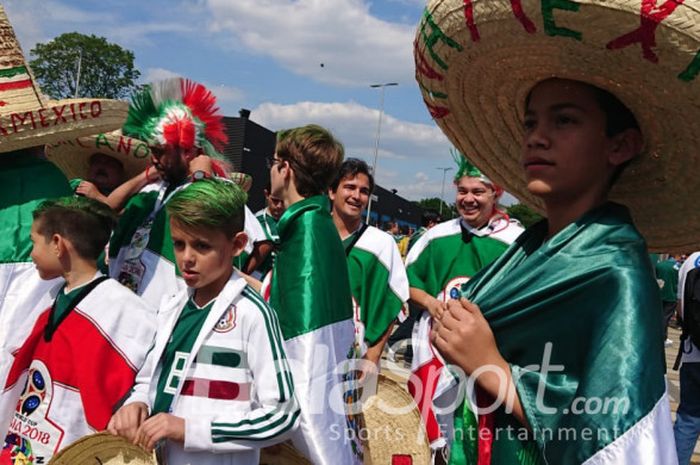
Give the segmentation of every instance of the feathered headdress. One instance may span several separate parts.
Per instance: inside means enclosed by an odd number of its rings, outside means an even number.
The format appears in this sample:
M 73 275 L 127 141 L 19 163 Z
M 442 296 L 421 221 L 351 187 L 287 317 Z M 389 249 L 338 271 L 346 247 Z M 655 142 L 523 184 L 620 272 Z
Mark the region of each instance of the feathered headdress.
M 184 78 L 177 77 L 149 84 L 141 91 L 133 96 L 126 121 L 123 127 L 123 133 L 146 142 L 150 145 L 160 145 L 171 144 L 187 149 L 195 147 L 202 149 L 205 154 L 217 158 L 221 158 L 220 154 L 228 139 L 225 132 L 222 117 L 216 104 L 216 97 L 203 85 Z
M 497 195 L 501 195 L 503 192 L 503 188 L 495 184 L 487 177 L 461 153 L 457 150 L 451 149 L 450 152 L 457 166 L 457 171 L 454 178 L 454 182 L 457 184 L 462 177 L 469 177 L 476 178 L 489 185 L 492 186 Z

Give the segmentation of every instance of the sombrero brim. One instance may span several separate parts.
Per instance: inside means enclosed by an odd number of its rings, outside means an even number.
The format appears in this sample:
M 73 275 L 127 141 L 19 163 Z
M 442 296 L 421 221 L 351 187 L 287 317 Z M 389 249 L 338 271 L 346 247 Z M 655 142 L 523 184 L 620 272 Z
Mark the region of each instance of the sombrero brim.
M 72 100 L 49 101 L 43 106 L 38 106 L 17 112 L 6 113 L 0 116 L 0 154 L 25 148 L 39 146 L 77 137 L 107 132 L 120 128 L 126 118 L 128 110 L 128 103 L 116 100 L 96 99 L 70 99 Z
M 362 426 L 365 430 L 358 436 L 362 439 L 365 464 L 393 464 L 392 456 L 407 456 L 411 458 L 411 463 L 425 465 L 429 464 L 431 460 L 431 450 L 419 412 L 414 400 L 404 387 L 386 376 L 379 374 L 377 378 L 376 393 L 367 399 L 362 408 Z
M 553 77 L 583 81 L 610 91 L 631 109 L 639 121 L 645 140 L 645 151 L 626 170 L 612 190 L 610 198 L 629 207 L 637 225 L 652 250 L 667 252 L 697 250 L 700 245 L 700 218 L 697 214 L 696 199 L 700 193 L 700 178 L 693 173 L 700 157 L 695 139 L 700 132 L 700 83 L 695 75 L 700 69 L 696 55 L 700 49 L 700 0 L 690 0 L 674 6 L 672 13 L 664 18 L 664 12 L 652 11 L 661 24 L 645 25 L 645 35 L 651 33 L 655 43 L 635 41 L 639 36 L 641 1 L 567 1 L 547 10 L 540 1 L 505 2 L 486 0 L 435 0 L 430 2 L 418 29 L 415 47 L 416 76 L 431 114 L 453 144 L 488 176 L 525 203 L 542 212 L 543 202 L 528 191 L 520 159 L 523 136 L 522 121 L 526 96 L 537 82 Z
M 50 460 L 49 465 L 94 465 L 98 463 L 104 465 L 157 465 L 154 455 L 148 453 L 142 448 L 131 443 L 124 438 L 106 433 L 97 433 L 80 439 L 61 451 Z
M 252 185 L 253 181 L 252 176 L 245 173 L 239 172 L 229 172 L 229 178 L 241 188 L 244 192 L 248 192 Z
M 58 166 L 68 179 L 80 178 L 85 180 L 88 174 L 90 157 L 95 153 L 102 153 L 112 157 L 121 162 L 124 167 L 126 179 L 130 179 L 144 170 L 151 161 L 151 151 L 145 142 L 122 135 L 119 130 L 107 133 L 80 137 L 47 145 L 45 151 L 47 158 Z

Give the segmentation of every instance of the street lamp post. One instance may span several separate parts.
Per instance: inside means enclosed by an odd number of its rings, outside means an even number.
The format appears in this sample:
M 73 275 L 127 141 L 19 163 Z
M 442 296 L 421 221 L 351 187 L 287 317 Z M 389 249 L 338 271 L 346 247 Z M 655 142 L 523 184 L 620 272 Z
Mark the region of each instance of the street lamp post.
M 444 189 L 446 174 L 446 172 L 451 170 L 454 168 L 450 167 L 443 167 L 445 168 L 438 167 L 437 170 L 442 170 L 443 172 L 442 188 L 441 191 L 440 202 L 439 215 L 442 216 L 442 208 L 444 201 Z
M 398 86 L 398 83 L 394 82 L 388 82 L 390 83 L 374 84 L 369 85 L 372 88 L 381 88 L 380 97 L 379 115 L 375 142 L 374 157 L 372 168 L 372 175 L 374 178 L 376 184 L 376 170 L 379 144 L 381 127 L 384 105 L 384 92 L 386 87 L 393 86 Z M 370 219 L 372 203 L 372 194 L 369 199 L 367 209 L 366 224 L 370 224 Z

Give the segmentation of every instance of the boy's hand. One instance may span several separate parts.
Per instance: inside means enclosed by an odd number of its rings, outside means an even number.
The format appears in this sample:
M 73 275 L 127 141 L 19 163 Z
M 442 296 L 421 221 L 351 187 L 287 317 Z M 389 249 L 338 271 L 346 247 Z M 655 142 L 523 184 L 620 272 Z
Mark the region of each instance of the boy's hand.
M 185 421 L 183 418 L 164 413 L 159 413 L 143 422 L 136 433 L 136 443 L 140 445 L 150 453 L 161 439 L 169 439 L 180 443 L 184 443 L 185 431 Z
M 135 443 L 136 434 L 139 427 L 148 416 L 148 408 L 146 404 L 141 402 L 135 402 L 122 407 L 113 415 L 108 424 L 107 431 L 112 434 L 122 436 L 128 440 Z
M 440 319 L 434 321 L 431 336 L 434 345 L 438 349 L 448 362 L 458 365 L 469 375 L 482 366 L 488 365 L 501 366 L 502 358 L 496 344 L 494 336 L 488 323 L 477 305 L 461 297 L 460 301 L 454 300 L 448 301 L 446 310 Z
M 431 317 L 435 320 L 441 319 L 444 312 L 446 308 L 446 304 L 434 297 L 431 296 L 427 299 L 425 308 L 427 309 Z

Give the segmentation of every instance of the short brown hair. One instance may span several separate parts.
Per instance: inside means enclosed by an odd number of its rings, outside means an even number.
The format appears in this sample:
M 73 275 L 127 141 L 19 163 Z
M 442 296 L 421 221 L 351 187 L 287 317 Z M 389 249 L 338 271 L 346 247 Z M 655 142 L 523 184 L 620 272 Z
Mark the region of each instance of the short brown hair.
M 276 155 L 279 159 L 289 162 L 295 174 L 295 186 L 299 194 L 304 197 L 309 197 L 325 193 L 339 170 L 344 158 L 344 147 L 326 128 L 313 124 L 305 126 L 279 131 L 277 137 Z
M 89 198 L 77 196 L 73 196 L 43 201 L 33 212 L 33 218 L 37 225 L 37 232 L 48 239 L 57 234 L 70 241 L 78 255 L 85 260 L 97 260 L 99 256 L 104 250 L 116 221 L 116 215 L 107 205 Z

